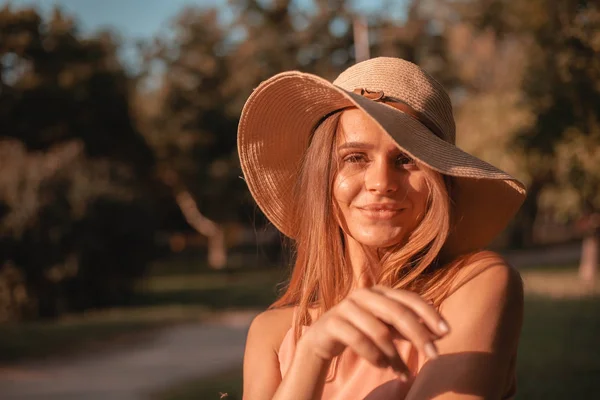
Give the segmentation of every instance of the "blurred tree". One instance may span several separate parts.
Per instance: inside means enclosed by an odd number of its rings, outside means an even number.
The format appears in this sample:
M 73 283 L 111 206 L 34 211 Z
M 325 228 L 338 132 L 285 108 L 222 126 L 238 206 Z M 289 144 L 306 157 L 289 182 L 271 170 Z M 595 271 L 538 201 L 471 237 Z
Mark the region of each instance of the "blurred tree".
M 520 132 L 515 142 L 525 150 L 528 173 L 531 177 L 530 196 L 539 206 L 550 208 L 567 220 L 580 219 L 584 235 L 582 260 L 580 270 L 583 279 L 590 280 L 596 275 L 600 242 L 600 229 L 597 222 L 600 205 L 598 191 L 600 184 L 596 161 L 600 150 L 600 23 L 600 3 L 590 0 L 567 0 L 559 2 L 548 0 L 475 0 L 462 2 L 464 15 L 478 27 L 492 29 L 501 37 L 516 35 L 523 42 L 528 61 L 521 85 L 524 96 L 523 107 L 529 108 L 534 116 L 534 121 L 529 128 Z
M 140 126 L 158 159 L 158 177 L 173 193 L 182 214 L 191 227 L 209 239 L 209 265 L 215 268 L 222 268 L 226 262 L 225 238 L 222 223 L 237 219 L 237 205 L 243 197 L 243 183 L 239 178 L 235 153 L 237 118 L 226 111 L 230 100 L 222 89 L 229 74 L 225 57 L 226 31 L 219 23 L 217 11 L 213 9 L 185 8 L 173 22 L 174 36 L 169 42 L 159 40 L 145 48 L 148 65 L 159 62 L 165 71 L 160 77 L 157 89 L 150 93 L 143 92 L 135 99 L 140 116 Z
M 455 113 L 458 134 L 458 145 L 464 149 L 522 179 L 528 187 L 530 195 L 525 202 L 516 218 L 512 221 L 507 237 L 510 247 L 530 246 L 534 243 L 533 230 L 538 207 L 537 197 L 540 185 L 532 180 L 525 151 L 522 147 L 514 144 L 518 133 L 531 127 L 534 122 L 533 112 L 528 107 L 523 107 L 524 95 L 521 86 L 527 64 L 527 60 L 522 43 L 515 37 L 500 37 L 492 30 L 479 31 L 463 21 L 455 21 L 447 29 L 448 50 L 460 83 L 454 97 Z
M 444 7 L 432 7 L 432 2 L 425 0 L 412 0 L 405 3 L 406 10 L 404 19 L 400 21 L 389 16 L 384 13 L 376 18 L 371 18 L 373 27 L 371 40 L 373 57 L 380 56 L 400 57 L 418 64 L 429 72 L 451 92 L 458 86 L 462 84 L 457 78 L 455 67 L 448 52 L 449 46 L 447 42 L 448 32 L 450 27 L 444 14 L 439 13 Z
M 230 58 L 232 72 L 236 73 L 229 87 L 232 92 L 239 92 L 234 111 L 239 114 L 244 101 L 260 82 L 282 71 L 298 69 L 305 72 L 314 73 L 332 80 L 343 70 L 354 63 L 353 36 L 352 29 L 353 15 L 346 0 L 315 0 L 309 5 L 287 0 L 264 2 L 253 0 L 228 0 L 236 15 L 232 30 L 245 40 L 239 42 Z
M 46 23 L 33 9 L 14 10 L 7 6 L 0 10 L 0 205 L 0 249 L 0 269 L 17 268 L 22 275 L 24 287 L 14 291 L 8 300 L 18 309 L 11 315 L 53 317 L 65 311 L 122 303 L 132 292 L 134 279 L 142 274 L 153 254 L 156 211 L 150 193 L 154 160 L 152 152 L 141 135 L 135 130 L 129 113 L 130 81 L 117 60 L 118 40 L 106 32 L 92 38 L 81 38 L 71 20 L 56 9 Z M 23 293 L 30 297 L 23 302 Z
M 163 70 L 155 90 L 141 93 L 135 101 L 142 119 L 141 128 L 158 157 L 161 178 L 174 192 L 186 220 L 200 233 L 209 237 L 209 260 L 213 267 L 221 267 L 225 261 L 224 225 L 231 222 L 238 222 L 249 214 L 255 214 L 254 204 L 241 177 L 236 145 L 236 131 L 242 106 L 251 92 L 261 81 L 278 72 L 297 68 L 331 77 L 350 63 L 351 33 L 349 29 L 350 16 L 324 1 L 317 1 L 315 10 L 308 13 L 294 7 L 290 1 L 280 1 L 270 4 L 255 1 L 233 0 L 229 2 L 235 19 L 229 24 L 222 23 L 220 13 L 214 9 L 185 8 L 173 22 L 175 35 L 169 40 L 159 39 L 145 48 L 148 66 L 160 64 Z
M 316 0 L 310 3 L 281 0 L 268 2 L 252 0 L 229 0 L 232 22 L 225 24 L 220 13 L 213 9 L 185 8 L 173 22 L 175 35 L 167 40 L 160 38 L 146 48 L 148 72 L 158 64 L 162 70 L 155 89 L 149 92 L 141 90 L 135 102 L 143 123 L 139 126 L 158 157 L 162 180 L 173 190 L 187 221 L 199 232 L 212 238 L 213 260 L 225 260 L 222 235 L 226 223 L 240 220 L 240 214 L 254 205 L 242 180 L 236 152 L 236 129 L 242 106 L 254 88 L 262 81 L 282 71 L 298 69 L 331 79 L 354 62 L 352 23 L 355 17 L 346 0 Z M 445 60 L 445 44 L 442 36 L 431 27 L 419 9 L 420 1 L 411 2 L 406 22 L 393 21 L 386 16 L 370 16 L 371 43 L 374 55 L 403 56 L 417 62 L 436 66 L 436 75 L 446 83 L 452 80 L 452 71 Z

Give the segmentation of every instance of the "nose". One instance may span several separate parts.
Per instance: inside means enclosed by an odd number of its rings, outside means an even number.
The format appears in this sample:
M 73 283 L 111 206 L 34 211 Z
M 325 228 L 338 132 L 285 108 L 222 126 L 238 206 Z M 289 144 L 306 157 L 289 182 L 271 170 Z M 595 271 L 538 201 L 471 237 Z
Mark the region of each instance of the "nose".
M 368 191 L 379 194 L 388 194 L 397 191 L 399 186 L 400 180 L 399 171 L 385 159 L 381 159 L 371 163 L 365 172 L 365 186 Z

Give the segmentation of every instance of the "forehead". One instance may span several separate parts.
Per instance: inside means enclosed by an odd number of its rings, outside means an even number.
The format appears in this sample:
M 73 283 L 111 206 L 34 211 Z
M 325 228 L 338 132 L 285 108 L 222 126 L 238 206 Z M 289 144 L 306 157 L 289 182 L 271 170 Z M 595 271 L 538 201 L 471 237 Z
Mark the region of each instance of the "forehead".
M 340 117 L 338 129 L 337 140 L 338 144 L 342 144 L 348 142 L 362 142 L 378 144 L 388 147 L 398 148 L 396 142 L 376 123 L 361 110 L 353 108 L 343 111 Z

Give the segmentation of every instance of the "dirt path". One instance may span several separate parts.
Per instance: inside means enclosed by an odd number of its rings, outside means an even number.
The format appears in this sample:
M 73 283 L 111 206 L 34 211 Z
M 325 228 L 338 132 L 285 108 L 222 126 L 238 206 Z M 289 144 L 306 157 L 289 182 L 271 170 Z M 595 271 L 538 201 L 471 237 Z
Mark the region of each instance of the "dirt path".
M 94 357 L 83 356 L 68 360 L 52 360 L 44 362 L 30 362 L 0 371 L 0 399 L 31 400 L 36 399 L 67 400 L 71 399 L 116 400 L 147 399 L 150 393 L 187 379 L 195 378 L 228 369 L 237 364 L 241 365 L 245 338 L 250 321 L 255 313 L 246 313 L 230 314 L 220 320 L 202 324 L 193 324 L 174 327 L 159 333 L 153 340 L 144 341 L 127 349 L 112 350 Z

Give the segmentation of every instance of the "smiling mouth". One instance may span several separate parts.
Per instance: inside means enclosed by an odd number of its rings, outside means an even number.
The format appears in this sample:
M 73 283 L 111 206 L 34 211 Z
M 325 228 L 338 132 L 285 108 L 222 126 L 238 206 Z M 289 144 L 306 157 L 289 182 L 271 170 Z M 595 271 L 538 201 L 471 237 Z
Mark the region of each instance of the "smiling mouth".
M 405 210 L 404 208 L 398 209 L 380 208 L 382 209 L 374 208 L 358 208 L 363 215 L 369 218 L 374 219 L 389 219 L 393 218 L 397 216 Z

